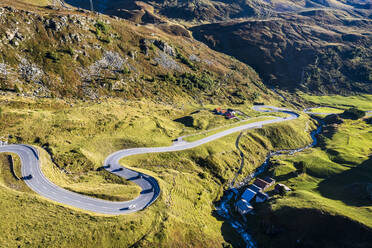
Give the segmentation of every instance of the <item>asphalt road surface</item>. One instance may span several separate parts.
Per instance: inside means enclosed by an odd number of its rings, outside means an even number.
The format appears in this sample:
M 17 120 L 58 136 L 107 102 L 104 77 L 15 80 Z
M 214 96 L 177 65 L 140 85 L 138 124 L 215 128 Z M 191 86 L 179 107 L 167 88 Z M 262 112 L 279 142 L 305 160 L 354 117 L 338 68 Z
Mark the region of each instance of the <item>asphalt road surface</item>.
M 22 176 L 26 184 L 34 191 L 40 195 L 56 202 L 97 213 L 112 215 L 126 214 L 139 211 L 144 209 L 150 205 L 156 200 L 160 193 L 159 185 L 156 179 L 148 175 L 123 167 L 119 164 L 119 160 L 125 157 L 139 154 L 169 152 L 179 151 L 193 148 L 223 137 L 246 129 L 261 128 L 265 125 L 296 119 L 299 115 L 289 110 L 285 109 L 262 105 L 252 107 L 256 110 L 263 112 L 283 112 L 288 114 L 288 117 L 276 117 L 270 120 L 266 120 L 239 126 L 221 132 L 193 142 L 187 142 L 182 140 L 175 142 L 172 146 L 166 147 L 140 148 L 127 149 L 118 151 L 108 156 L 105 161 L 104 168 L 108 171 L 131 181 L 140 186 L 142 190 L 139 196 L 133 200 L 122 202 L 115 202 L 103 200 L 86 196 L 66 190 L 54 184 L 45 177 L 41 170 L 41 166 L 38 152 L 36 148 L 28 145 L 12 145 L 0 146 L 0 152 L 10 152 L 18 154 L 21 160 L 22 166 Z M 30 174 L 33 178 L 28 178 Z

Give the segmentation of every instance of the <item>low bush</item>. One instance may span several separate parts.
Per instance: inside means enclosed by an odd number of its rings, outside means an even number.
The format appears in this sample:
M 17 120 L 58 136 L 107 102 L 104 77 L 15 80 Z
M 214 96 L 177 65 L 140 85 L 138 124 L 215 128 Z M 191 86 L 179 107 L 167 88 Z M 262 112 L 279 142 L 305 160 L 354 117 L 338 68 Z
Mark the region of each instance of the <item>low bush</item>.
M 357 108 L 354 107 L 349 109 L 344 111 L 344 112 L 341 116 L 342 118 L 347 119 L 351 119 L 356 120 L 364 117 L 365 116 L 365 112 Z

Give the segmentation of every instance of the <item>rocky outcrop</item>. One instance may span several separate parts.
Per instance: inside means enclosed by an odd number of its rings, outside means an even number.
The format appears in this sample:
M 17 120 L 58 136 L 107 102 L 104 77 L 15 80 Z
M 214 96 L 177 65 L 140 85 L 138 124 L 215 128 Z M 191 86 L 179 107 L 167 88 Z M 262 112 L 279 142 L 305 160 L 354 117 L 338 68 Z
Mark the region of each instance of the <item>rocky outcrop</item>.
M 173 70 L 180 71 L 182 70 L 180 66 L 174 59 L 164 52 L 160 51 L 159 50 L 158 55 L 154 60 L 161 66 L 167 69 L 171 69 Z
M 152 47 L 152 45 L 156 46 L 158 48 L 166 54 L 172 57 L 174 57 L 177 55 L 175 51 L 172 46 L 171 46 L 167 43 L 161 40 L 149 39 L 141 39 L 140 43 L 140 47 L 143 53 L 147 56 L 149 52 L 149 51 Z
M 174 49 L 167 43 L 160 40 L 155 40 L 154 43 L 155 47 L 156 46 L 162 51 L 170 56 L 175 57 L 177 55 Z
M 19 71 L 22 78 L 28 82 L 40 82 L 41 79 L 44 74 L 44 72 L 38 67 L 34 64 L 28 61 L 28 60 L 24 58 L 21 61 L 20 65 L 19 63 Z
M 2 52 L 0 70 L 0 93 L 16 92 L 21 95 L 41 97 L 76 97 L 84 99 L 97 99 L 108 96 L 132 98 L 166 99 L 170 102 L 180 96 L 188 98 L 191 94 L 197 96 L 198 100 L 215 101 L 219 100 L 241 102 L 240 95 L 231 95 L 231 91 L 238 89 L 249 94 L 258 90 L 262 96 L 268 95 L 256 85 L 261 81 L 252 69 L 228 56 L 209 49 L 204 45 L 193 39 L 185 28 L 179 25 L 141 26 L 120 19 L 78 10 L 46 7 L 42 8 L 30 7 L 29 11 L 18 9 L 1 7 L 4 3 L 0 2 L 0 48 Z M 163 27 L 172 27 L 171 32 L 164 32 Z M 217 89 L 222 85 L 229 85 L 221 90 Z M 230 68 L 230 64 L 234 64 L 234 73 Z M 186 78 L 177 80 L 182 74 Z M 213 79 L 214 84 L 210 84 L 209 79 Z

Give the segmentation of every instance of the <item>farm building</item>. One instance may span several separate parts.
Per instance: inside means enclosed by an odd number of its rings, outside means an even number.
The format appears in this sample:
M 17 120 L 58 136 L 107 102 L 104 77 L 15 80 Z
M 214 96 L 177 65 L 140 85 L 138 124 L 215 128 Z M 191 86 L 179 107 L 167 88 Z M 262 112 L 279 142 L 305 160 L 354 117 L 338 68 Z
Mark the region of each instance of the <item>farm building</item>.
M 247 201 L 248 202 L 249 202 L 255 197 L 256 193 L 255 191 L 254 193 L 254 191 L 250 189 L 246 189 L 242 195 L 241 198 Z
M 236 201 L 235 207 L 236 211 L 240 213 L 242 215 L 244 215 L 252 211 L 253 209 L 253 208 L 246 200 L 242 199 L 237 202 Z
M 263 180 L 269 184 L 269 187 L 275 184 L 276 181 L 274 181 L 276 180 L 270 177 L 265 177 Z
M 235 113 L 235 111 L 231 109 L 222 109 L 218 107 L 214 111 L 217 115 L 221 115 L 225 116 L 225 118 L 229 119 L 236 118 Z
M 268 183 L 262 179 L 258 178 L 254 181 L 254 185 L 255 185 L 263 190 L 264 190 L 270 186 L 269 183 Z
M 258 194 L 257 192 L 256 198 L 256 202 L 264 202 L 269 199 L 269 195 L 267 193 L 263 192 L 259 192 Z
M 259 193 L 261 190 L 262 189 L 257 186 L 253 184 L 252 184 L 248 186 L 248 190 L 249 189 L 257 193 Z

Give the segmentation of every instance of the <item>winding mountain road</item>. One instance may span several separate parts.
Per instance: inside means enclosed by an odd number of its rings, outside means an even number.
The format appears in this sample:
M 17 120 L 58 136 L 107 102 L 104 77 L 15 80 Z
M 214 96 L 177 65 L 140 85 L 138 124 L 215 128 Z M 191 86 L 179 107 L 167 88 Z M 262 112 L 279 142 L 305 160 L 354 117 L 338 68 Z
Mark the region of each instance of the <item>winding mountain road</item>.
M 34 191 L 38 194 L 53 201 L 77 208 L 101 214 L 115 215 L 132 213 L 144 209 L 153 203 L 158 197 L 160 193 L 160 188 L 156 179 L 150 176 L 121 166 L 119 162 L 122 158 L 134 155 L 151 153 L 174 152 L 193 148 L 215 140 L 228 135 L 248 129 L 261 128 L 265 125 L 296 119 L 300 115 L 290 110 L 262 105 L 258 105 L 253 107 L 256 111 L 265 112 L 280 112 L 287 113 L 289 117 L 276 117 L 273 119 L 255 122 L 235 127 L 193 142 L 188 142 L 181 140 L 174 142 L 172 146 L 166 147 L 140 148 L 127 149 L 118 151 L 108 156 L 104 163 L 104 168 L 108 171 L 133 182 L 140 186 L 142 190 L 139 196 L 133 200 L 121 202 L 115 202 L 103 200 L 86 196 L 66 190 L 56 185 L 46 178 L 42 172 L 38 150 L 32 146 L 26 145 L 12 145 L 0 146 L 0 152 L 9 152 L 18 154 L 21 160 L 22 168 L 22 175 L 26 184 Z M 32 178 L 27 177 L 32 174 Z

